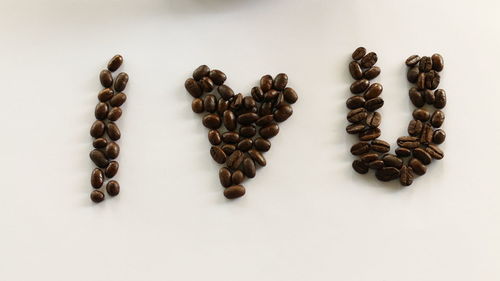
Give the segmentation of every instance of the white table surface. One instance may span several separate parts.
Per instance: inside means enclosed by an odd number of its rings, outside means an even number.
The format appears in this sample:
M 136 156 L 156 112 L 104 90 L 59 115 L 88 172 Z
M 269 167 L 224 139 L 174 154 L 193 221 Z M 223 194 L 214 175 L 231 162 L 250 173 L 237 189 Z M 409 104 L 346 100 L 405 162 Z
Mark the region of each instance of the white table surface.
M 49 280 L 53 281 L 252 280 L 438 281 L 500 281 L 500 240 L 499 127 L 500 1 L 379 1 L 149 0 L 135 1 L 1 0 L 0 5 L 0 117 L 2 128 L 0 166 L 0 280 L 10 281 Z M 429 55 L 439 51 L 445 58 L 441 87 L 447 90 L 445 159 L 431 164 L 426 177 L 418 178 L 410 188 L 400 188 L 398 183 L 378 183 L 372 174 L 363 177 L 351 171 L 352 156 L 347 152 L 355 139 L 345 134 L 349 77 L 347 66 L 352 50 L 361 44 L 378 53 L 382 73 L 379 80 L 384 86 L 382 137 L 394 146 L 396 138 L 405 133 L 412 109 L 407 94 L 404 60 L 411 54 Z M 247 196 L 235 201 L 224 200 L 218 180 L 218 166 L 210 157 L 206 129 L 202 127 L 200 117 L 191 112 L 191 99 L 183 88 L 184 81 L 200 63 L 225 71 L 232 89 L 247 94 L 263 74 L 289 73 L 289 83 L 300 95 L 292 116 L 282 127 L 267 156 L 268 166 L 258 171 L 256 178 L 246 182 Z M 99 88 L 98 73 L 116 52 L 125 55 L 124 69 L 130 76 L 123 118 L 118 123 L 122 131 L 119 179 L 122 187 L 121 195 L 97 205 L 89 202 L 91 162 L 88 157 L 91 146 L 89 131 Z

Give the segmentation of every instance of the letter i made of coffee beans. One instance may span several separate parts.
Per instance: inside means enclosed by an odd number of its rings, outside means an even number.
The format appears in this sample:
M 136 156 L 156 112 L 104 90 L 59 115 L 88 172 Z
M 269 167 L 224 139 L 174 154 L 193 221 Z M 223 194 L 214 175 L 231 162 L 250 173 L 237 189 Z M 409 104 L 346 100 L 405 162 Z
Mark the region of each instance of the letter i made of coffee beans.
M 94 112 L 96 120 L 92 125 L 90 130 L 90 134 L 93 138 L 93 149 L 90 153 L 90 158 L 97 167 L 91 172 L 91 184 L 94 189 L 90 195 L 91 200 L 96 203 L 102 202 L 105 198 L 105 193 L 100 190 L 104 185 L 108 195 L 115 196 L 119 194 L 120 190 L 120 186 L 118 182 L 112 179 L 118 172 L 119 164 L 117 160 L 121 149 L 117 143 L 121 136 L 120 131 L 116 123 L 120 118 L 122 114 L 122 106 L 128 98 L 124 92 L 129 78 L 127 73 L 123 72 L 113 77 L 113 73 L 121 67 L 124 58 L 120 55 L 115 55 L 108 63 L 107 68 L 100 72 L 99 77 L 100 82 L 103 88 L 98 94 L 98 101 Z M 105 184 L 105 178 L 111 179 Z

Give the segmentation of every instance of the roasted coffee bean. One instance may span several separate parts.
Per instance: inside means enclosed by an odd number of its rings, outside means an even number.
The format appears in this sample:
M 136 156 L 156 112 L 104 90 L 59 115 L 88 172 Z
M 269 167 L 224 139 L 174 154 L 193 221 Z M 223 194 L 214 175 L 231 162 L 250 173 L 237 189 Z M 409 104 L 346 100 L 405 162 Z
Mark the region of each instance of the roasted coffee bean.
M 246 109 L 251 109 L 255 107 L 256 107 L 256 102 L 253 97 L 249 96 L 247 96 L 243 98 L 243 107 Z
M 236 144 L 240 141 L 240 137 L 238 133 L 237 132 L 227 131 L 229 132 L 224 132 L 222 135 L 222 139 L 225 143 L 232 144 Z
M 261 128 L 260 127 L 259 133 L 261 137 L 267 139 L 271 138 L 275 136 L 279 133 L 279 126 L 276 124 L 272 124 L 265 127 Z
M 258 114 L 254 113 L 247 113 L 240 115 L 237 119 L 238 123 L 239 123 L 243 125 L 249 125 L 253 123 L 259 119 L 259 118 Z
M 362 141 L 370 141 L 380 137 L 381 133 L 380 129 L 378 128 L 372 128 L 368 129 L 359 133 L 359 140 Z
M 259 102 L 263 101 L 264 97 L 264 94 L 262 90 L 258 87 L 253 87 L 251 91 L 251 95 L 254 99 L 255 101 Z
M 227 162 L 226 163 L 227 167 L 233 170 L 236 170 L 241 164 L 244 158 L 244 154 L 241 151 L 237 150 L 236 150 L 227 158 Z
M 422 121 L 418 120 L 411 120 L 408 126 L 408 134 L 411 136 L 420 136 L 421 133 L 423 128 L 423 124 Z
M 106 190 L 109 196 L 115 196 L 119 194 L 120 190 L 120 186 L 118 182 L 114 180 L 110 180 L 107 184 L 106 186 Z
M 416 66 L 408 69 L 407 76 L 407 80 L 412 83 L 416 83 L 418 79 L 420 72 L 418 67 Z
M 412 158 L 409 162 L 408 164 L 412 169 L 415 174 L 419 175 L 423 175 L 426 173 L 427 167 L 423 164 L 417 159 L 416 158 Z
M 199 98 L 194 98 L 192 102 L 192 108 L 193 112 L 197 113 L 201 113 L 205 111 L 204 110 L 203 99 Z
M 222 138 L 220 132 L 217 130 L 210 130 L 208 133 L 208 139 L 211 144 L 215 146 L 221 144 L 222 140 Z
M 271 102 L 273 102 L 278 96 L 280 92 L 274 89 L 272 89 L 268 91 L 264 94 L 264 101 Z
M 424 106 L 425 102 L 425 99 L 423 94 L 417 88 L 413 87 L 409 90 L 409 96 L 412 103 L 415 107 L 420 107 Z
M 121 108 L 117 107 L 112 107 L 107 116 L 108 120 L 112 121 L 116 121 L 121 117 L 122 113 L 122 112 Z
M 100 168 L 105 168 L 108 166 L 109 162 L 105 155 L 101 150 L 95 149 L 94 149 L 89 154 L 92 161 Z
M 235 199 L 241 197 L 245 194 L 245 188 L 241 185 L 234 185 L 224 190 L 224 196 L 228 199 Z
M 106 119 L 108 113 L 108 109 L 109 109 L 107 104 L 108 103 L 100 102 L 96 105 L 95 110 L 95 115 L 96 119 L 101 120 L 102 120 Z
M 232 144 L 225 144 L 221 147 L 224 152 L 227 156 L 230 156 L 236 149 L 236 145 Z
M 352 123 L 357 123 L 362 121 L 365 120 L 368 114 L 367 110 L 364 108 L 359 108 L 352 110 L 348 113 L 347 118 L 348 121 Z
M 433 158 L 439 160 L 443 158 L 444 157 L 444 153 L 443 152 L 438 146 L 432 144 L 428 144 L 430 145 L 424 150 Z
M 436 89 L 439 85 L 440 81 L 440 76 L 437 71 L 432 70 L 425 74 L 425 87 L 428 89 L 432 90 Z
M 400 170 L 400 183 L 404 186 L 410 186 L 413 182 L 414 177 L 412 168 L 405 165 Z
M 90 135 L 95 138 L 99 138 L 103 136 L 105 132 L 105 124 L 104 122 L 100 120 L 96 120 L 91 127 L 90 131 Z
M 124 104 L 127 98 L 127 96 L 123 93 L 117 93 L 111 98 L 109 102 L 112 107 L 119 107 Z
M 256 123 L 256 125 L 263 127 L 272 124 L 274 120 L 274 115 L 271 114 L 260 117 L 255 123 Z
M 128 73 L 122 72 L 118 74 L 114 83 L 114 90 L 117 92 L 121 92 L 125 89 L 129 79 Z
M 230 102 L 230 107 L 233 109 L 238 109 L 242 106 L 243 102 L 243 96 L 240 92 L 239 94 L 235 95 L 231 103 Z
M 381 153 L 385 153 L 389 152 L 390 148 L 390 144 L 385 141 L 376 139 L 371 142 L 371 149 L 374 151 Z
M 211 70 L 209 73 L 209 77 L 213 82 L 214 84 L 219 86 L 223 84 L 227 78 L 225 74 L 222 71 L 218 70 Z
M 355 60 L 359 60 L 364 57 L 366 53 L 366 49 L 363 47 L 359 47 L 353 52 L 352 57 Z
M 370 163 L 371 162 L 379 159 L 379 154 L 377 153 L 366 153 L 360 156 L 360 160 L 361 160 L 366 163 Z
M 229 107 L 230 102 L 225 100 L 221 98 L 222 99 L 219 99 L 217 107 L 217 111 L 219 115 L 223 115 L 224 111 L 230 108 Z
M 123 62 L 123 58 L 122 56 L 118 54 L 119 55 L 115 55 L 108 63 L 107 67 L 109 71 L 113 72 L 117 70 L 122 64 Z
M 273 106 L 271 102 L 266 102 L 262 103 L 260 108 L 259 111 L 259 115 L 261 116 L 268 115 L 273 113 Z
M 430 164 L 432 160 L 431 155 L 421 148 L 415 148 L 412 153 L 414 158 L 418 159 L 421 163 L 425 165 L 429 165 Z
M 237 149 L 242 151 L 245 152 L 249 150 L 253 147 L 253 143 L 252 139 L 248 138 L 246 138 L 241 140 L 240 140 L 237 145 Z
M 212 92 L 215 87 L 215 86 L 212 80 L 208 77 L 204 77 L 199 81 L 200 85 L 200 86 L 203 92 L 208 93 L 208 92 Z
M 384 105 L 384 101 L 382 98 L 378 97 L 371 99 L 366 101 L 365 106 L 365 108 L 369 111 L 374 111 L 380 108 Z
M 419 121 L 425 122 L 429 120 L 430 118 L 430 114 L 427 110 L 423 109 L 415 109 L 412 114 L 414 119 L 417 120 L 421 120 Z
M 110 88 L 113 84 L 113 80 L 112 73 L 108 70 L 102 70 L 100 73 L 99 77 L 101 85 L 106 88 Z
M 105 154 L 108 159 L 114 159 L 118 157 L 120 150 L 120 149 L 119 145 L 115 142 L 109 142 L 105 149 Z
M 363 76 L 363 72 L 361 67 L 357 61 L 351 61 L 349 64 L 349 70 L 352 77 L 357 80 L 361 79 Z
M 382 85 L 378 83 L 373 83 L 375 84 L 371 84 L 363 95 L 363 97 L 366 99 L 364 100 L 369 100 L 378 97 L 382 93 L 383 89 Z
M 265 158 L 261 152 L 255 149 L 252 149 L 248 151 L 249 156 L 259 165 L 262 167 L 266 166 L 267 163 Z
M 111 122 L 109 122 L 106 126 L 106 130 L 108 135 L 111 140 L 116 141 L 120 139 L 121 135 L 121 133 L 118 127 L 115 123 Z
M 350 91 L 354 94 L 357 94 L 362 93 L 369 87 L 370 83 L 367 79 L 360 79 L 362 80 L 358 80 L 352 83 L 350 87 Z
M 371 80 L 377 77 L 381 73 L 381 69 L 379 67 L 375 66 L 372 67 L 368 69 L 363 72 L 363 78 L 370 80 Z
M 223 187 L 228 187 L 232 185 L 232 181 L 231 178 L 232 174 L 230 170 L 228 168 L 224 167 L 221 167 L 219 171 L 219 178 L 220 182 Z
M 252 125 L 248 125 L 250 126 L 241 126 L 239 130 L 239 133 L 241 137 L 250 138 L 255 136 L 257 132 L 256 127 Z
M 222 85 L 218 87 L 217 90 L 222 99 L 226 100 L 230 100 L 234 96 L 234 92 L 229 86 L 225 85 Z
M 412 149 L 419 147 L 420 145 L 419 139 L 415 137 L 411 136 L 406 136 L 402 137 L 398 137 L 397 141 L 398 146 L 405 148 Z
M 237 127 L 236 118 L 235 114 L 230 110 L 225 110 L 223 114 L 223 123 L 226 128 L 230 131 L 234 131 Z
M 354 123 L 356 124 L 351 124 L 346 127 L 346 130 L 348 134 L 357 134 L 364 130 L 366 126 L 364 124 L 360 123 Z
M 385 154 L 382 159 L 386 167 L 393 167 L 399 169 L 402 167 L 403 163 L 403 161 L 395 155 L 389 154 Z
M 278 96 L 276 98 L 273 103 L 273 106 L 276 108 L 278 108 L 285 104 L 284 96 L 282 92 L 279 92 Z
M 423 94 L 424 99 L 426 103 L 430 105 L 434 104 L 435 100 L 435 96 L 433 91 L 429 90 L 425 90 Z
M 276 120 L 278 122 L 283 122 L 287 120 L 293 113 L 293 110 L 291 106 L 286 104 L 285 104 L 277 108 L 277 109 L 274 113 L 274 120 Z
M 232 184 L 236 185 L 242 183 L 244 181 L 245 177 L 244 173 L 240 170 L 238 170 L 233 173 L 231 178 Z
M 271 75 L 264 75 L 260 80 L 260 88 L 264 93 L 272 89 L 273 87 L 273 79 Z
M 365 103 L 365 99 L 361 96 L 351 96 L 346 102 L 346 104 L 347 108 L 351 109 L 355 109 L 359 108 L 364 107 Z
M 119 167 L 119 163 L 116 161 L 110 161 L 108 165 L 105 169 L 105 176 L 108 178 L 112 178 L 117 174 Z
M 207 65 L 202 65 L 195 69 L 192 76 L 193 76 L 194 80 L 198 81 L 205 77 L 209 75 L 210 69 Z
M 369 168 L 368 164 L 360 160 L 354 160 L 352 164 L 353 169 L 360 174 L 364 174 L 368 173 L 369 169 Z
M 435 98 L 434 107 L 440 109 L 444 108 L 445 107 L 447 102 L 445 90 L 441 89 L 439 89 L 434 92 Z
M 274 84 L 273 85 L 276 90 L 283 91 L 285 88 L 288 82 L 288 77 L 285 73 L 281 73 L 277 75 L 274 80 Z
M 416 55 L 413 55 L 409 57 L 408 58 L 405 63 L 406 63 L 407 66 L 412 67 L 416 65 L 417 65 L 417 62 L 418 64 L 420 60 L 420 56 Z
M 195 98 L 198 98 L 203 94 L 201 86 L 200 86 L 196 80 L 192 78 L 188 78 L 185 82 L 185 84 L 184 85 L 189 94 Z
M 212 113 L 216 112 L 217 108 L 217 100 L 215 96 L 211 94 L 204 96 L 204 103 L 203 101 L 204 108 L 207 112 Z
M 91 176 L 91 184 L 93 188 L 99 188 L 103 185 L 104 181 L 104 174 L 102 170 L 98 168 L 96 168 L 92 171 Z
M 424 90 L 425 88 L 425 73 L 421 72 L 418 76 L 416 83 L 416 86 L 418 90 Z
M 420 138 L 420 142 L 424 144 L 427 144 L 432 142 L 433 135 L 433 131 L 432 127 L 428 124 L 424 124 L 422 131 L 421 137 Z
M 397 148 L 396 148 L 395 152 L 398 157 L 407 157 L 411 156 L 411 150 L 407 148 L 399 147 Z
M 98 138 L 93 141 L 93 147 L 96 148 L 102 148 L 106 147 L 107 143 L 108 143 L 106 139 L 107 138 Z
M 368 126 L 375 128 L 380 126 L 381 122 L 381 114 L 378 112 L 369 112 L 367 116 L 365 121 Z
M 205 127 L 211 129 L 217 129 L 221 126 L 221 122 L 220 117 L 216 114 L 208 114 L 203 117 L 202 122 Z
M 227 157 L 223 150 L 220 147 L 216 146 L 212 146 L 210 150 L 210 153 L 214 161 L 220 164 L 224 164 L 226 161 Z
M 444 67 L 444 62 L 443 57 L 439 54 L 433 54 L 431 58 L 432 62 L 432 68 L 436 71 L 442 71 Z
M 265 139 L 261 138 L 256 138 L 254 141 L 254 146 L 258 151 L 262 151 L 264 152 L 269 151 L 269 150 L 271 146 L 271 142 Z
M 400 171 L 398 168 L 392 167 L 383 167 L 375 172 L 375 175 L 378 180 L 386 182 L 386 181 L 390 181 L 396 179 L 398 179 L 400 176 Z
M 424 56 L 423 56 L 420 61 L 419 64 L 419 70 L 422 72 L 426 72 L 430 71 L 433 67 L 432 61 L 430 57 Z
M 95 203 L 99 203 L 103 201 L 105 197 L 104 193 L 98 190 L 93 190 L 90 195 L 91 200 Z
M 246 157 L 243 162 L 242 165 L 244 175 L 249 178 L 254 178 L 256 174 L 256 169 L 254 161 L 249 157 Z
M 383 168 L 384 166 L 384 161 L 380 159 L 372 161 L 369 163 L 368 162 L 368 167 L 371 169 L 377 170 Z
M 374 66 L 378 59 L 377 54 L 373 52 L 371 52 L 367 54 L 360 60 L 360 65 L 364 68 L 370 68 L 373 66 Z
M 283 94 L 284 100 L 290 104 L 293 104 L 298 100 L 298 96 L 295 90 L 289 87 L 288 87 L 284 89 Z
M 367 153 L 371 150 L 371 146 L 370 143 L 366 142 L 358 142 L 352 146 L 350 150 L 353 155 L 361 155 Z
M 431 123 L 433 127 L 437 128 L 442 127 L 440 126 L 444 123 L 445 117 L 444 112 L 443 112 L 440 110 L 436 110 L 432 115 L 431 119 Z
M 435 131 L 434 130 L 432 142 L 436 144 L 440 144 L 444 142 L 446 138 L 446 134 L 444 130 L 439 129 Z
M 109 100 L 113 97 L 114 93 L 114 91 L 110 88 L 105 88 L 99 92 L 98 97 L 99 101 L 104 102 L 108 101 Z

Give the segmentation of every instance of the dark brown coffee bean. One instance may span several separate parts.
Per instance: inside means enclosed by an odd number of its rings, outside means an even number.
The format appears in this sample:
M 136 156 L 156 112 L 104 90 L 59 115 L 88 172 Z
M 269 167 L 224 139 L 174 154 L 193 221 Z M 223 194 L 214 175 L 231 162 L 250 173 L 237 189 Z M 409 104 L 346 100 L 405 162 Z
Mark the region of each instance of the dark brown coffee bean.
M 220 117 L 216 114 L 208 114 L 203 117 L 202 122 L 205 127 L 211 129 L 217 129 L 221 126 L 221 122 Z
M 409 136 L 405 136 L 403 137 L 399 137 L 397 140 L 398 147 L 399 146 L 404 148 L 413 149 L 419 147 L 420 145 L 419 139 L 415 137 Z
M 378 128 L 372 128 L 368 129 L 359 133 L 359 140 L 362 141 L 370 141 L 380 137 L 381 133 L 380 129 Z
M 367 153 L 371 150 L 371 146 L 370 143 L 366 142 L 358 142 L 351 147 L 350 152 L 354 155 L 361 155 Z
M 241 164 L 244 158 L 244 154 L 241 151 L 237 150 L 236 150 L 227 158 L 227 162 L 226 163 L 227 167 L 233 170 L 236 170 Z
M 349 64 L 349 70 L 352 77 L 356 80 L 358 80 L 362 78 L 363 76 L 363 72 L 361 67 L 357 61 L 351 61 Z
M 368 69 L 363 72 L 363 78 L 370 80 L 371 80 L 377 77 L 381 73 L 381 69 L 379 67 L 375 66 L 372 67 Z
M 403 161 L 395 155 L 389 154 L 385 154 L 382 159 L 386 167 L 393 167 L 398 169 L 399 170 L 403 165 Z
M 380 159 L 372 161 L 369 163 L 368 162 L 368 167 L 371 169 L 377 170 L 383 168 L 384 166 L 384 161 Z
M 212 113 L 216 112 L 217 108 L 217 97 L 216 99 L 215 95 L 209 94 L 204 97 L 204 101 L 203 102 L 204 108 L 207 112 Z
M 369 87 L 370 83 L 367 79 L 360 79 L 362 80 L 358 80 L 352 83 L 350 87 L 350 91 L 354 94 L 357 94 L 362 93 Z
M 366 153 L 360 156 L 360 160 L 366 163 L 370 163 L 371 162 L 379 159 L 379 154 L 377 153 Z
M 364 130 L 367 127 L 364 124 L 360 123 L 354 123 L 356 124 L 351 124 L 346 127 L 346 130 L 348 134 L 357 134 Z
M 436 144 L 440 144 L 444 142 L 446 138 L 446 134 L 444 130 L 439 129 L 435 131 L 434 130 L 432 142 Z
M 353 169 L 360 174 L 364 174 L 368 173 L 369 169 L 369 168 L 368 164 L 360 160 L 354 160 L 352 164 Z
M 101 187 L 103 185 L 104 181 L 104 175 L 102 170 L 98 168 L 96 168 L 92 171 L 91 176 L 91 183 L 92 187 L 97 189 Z
M 255 136 L 257 131 L 255 126 L 251 125 L 247 126 L 241 126 L 239 130 L 239 133 L 241 137 L 250 138 Z
M 192 108 L 193 112 L 197 113 L 201 113 L 205 111 L 204 110 L 203 99 L 199 98 L 194 98 L 192 102 Z
M 432 144 L 428 144 L 430 145 L 424 150 L 433 158 L 439 160 L 443 158 L 444 156 L 444 152 L 437 146 Z
M 254 146 L 258 151 L 262 151 L 265 152 L 270 150 L 271 145 L 270 141 L 267 140 L 262 138 L 256 138 L 254 141 Z
M 236 95 L 235 96 L 230 104 L 230 107 L 233 109 L 238 109 L 242 106 L 243 102 L 243 95 L 240 93 Z
M 262 116 L 269 115 L 273 113 L 273 106 L 271 102 L 266 102 L 262 103 L 260 108 L 259 111 L 259 115 Z
M 119 107 L 124 104 L 127 98 L 127 96 L 123 93 L 117 93 L 111 98 L 109 102 L 112 107 Z
M 106 147 L 107 143 L 107 140 L 104 138 L 98 138 L 93 141 L 93 147 L 96 148 L 102 148 Z
M 264 75 L 260 80 L 260 88 L 264 93 L 272 89 L 273 85 L 273 79 L 271 75 Z
M 426 173 L 427 167 L 423 164 L 417 159 L 416 158 L 412 158 L 409 162 L 408 164 L 417 175 L 423 175 Z
M 198 81 L 205 77 L 209 75 L 210 69 L 207 65 L 202 65 L 198 67 L 194 70 L 192 77 L 193 75 L 194 80 Z
M 109 71 L 113 72 L 117 70 L 122 64 L 123 62 L 123 58 L 121 55 L 117 54 L 109 61 L 107 67 Z
M 109 109 L 107 104 L 108 103 L 100 102 L 96 105 L 95 110 L 95 115 L 96 119 L 101 120 L 102 120 L 106 119 L 108 113 L 108 109 Z
M 425 100 L 423 94 L 417 88 L 413 87 L 409 90 L 409 96 L 412 103 L 415 107 L 420 107 L 424 106 L 425 102 Z
M 234 131 L 237 127 L 236 118 L 235 114 L 230 110 L 225 110 L 223 114 L 223 123 L 226 128 L 230 131 Z
M 234 92 L 229 86 L 225 85 L 222 85 L 218 87 L 217 90 L 222 99 L 226 100 L 230 100 L 234 96 Z
M 424 99 L 426 103 L 430 105 L 434 104 L 435 100 L 435 96 L 433 91 L 429 90 L 425 90 L 423 94 Z
M 244 181 L 245 177 L 244 173 L 240 170 L 236 170 L 232 175 L 231 180 L 233 185 L 236 185 L 242 183 Z
M 248 138 L 246 138 L 241 140 L 240 140 L 237 145 L 237 149 L 242 151 L 245 152 L 249 150 L 253 147 L 253 143 L 252 139 Z
M 238 133 L 237 132 L 227 131 L 229 132 L 224 132 L 222 135 L 222 139 L 225 143 L 232 144 L 236 144 L 240 141 L 240 137 Z
M 90 135 L 95 138 L 99 138 L 103 136 L 105 132 L 105 124 L 104 122 L 100 120 L 96 120 L 91 127 L 90 131 Z
M 291 106 L 286 104 L 285 104 L 281 106 L 274 112 L 274 120 L 276 120 L 278 122 L 283 122 L 287 120 L 293 113 L 293 110 Z
M 433 127 L 437 128 L 441 127 L 444 122 L 445 118 L 444 112 L 443 112 L 440 110 L 436 110 L 432 115 L 431 119 L 431 123 Z
M 424 90 L 425 88 L 425 73 L 421 72 L 418 76 L 416 83 L 416 86 L 418 90 Z
M 274 89 L 272 89 L 268 91 L 264 94 L 264 101 L 271 102 L 273 102 L 278 96 L 280 92 Z
M 390 148 L 390 144 L 385 141 L 376 139 L 371 142 L 371 149 L 374 151 L 381 153 L 385 153 L 389 152 Z
M 219 178 L 220 182 L 223 187 L 228 187 L 232 185 L 232 181 L 231 178 L 232 174 L 231 172 L 228 168 L 224 167 L 222 167 L 219 171 Z
M 242 165 L 244 175 L 249 178 L 254 178 L 256 174 L 256 169 L 254 161 L 249 157 L 246 157 L 243 162 Z
M 253 123 L 259 119 L 259 118 L 258 114 L 254 113 L 245 113 L 237 117 L 238 124 L 239 123 L 243 125 L 249 125 Z
M 417 65 L 417 62 L 418 64 L 420 60 L 420 56 L 416 55 L 413 55 L 409 57 L 408 58 L 405 63 L 406 63 L 407 66 L 412 67 L 416 65 Z
M 119 167 L 119 163 L 116 161 L 110 161 L 108 165 L 105 169 L 105 176 L 108 178 L 112 178 L 117 174 Z
M 415 109 L 412 114 L 414 119 L 417 120 L 421 120 L 419 121 L 425 122 L 429 120 L 430 118 L 430 114 L 427 110 L 423 109 Z
M 418 67 L 416 66 L 408 69 L 407 76 L 407 80 L 412 83 L 416 83 L 418 79 L 420 72 Z
M 224 152 L 227 156 L 230 156 L 236 149 L 236 145 L 232 144 L 225 144 L 221 147 Z
M 95 203 L 99 203 L 103 201 L 105 197 L 104 193 L 98 190 L 93 190 L 90 195 L 91 200 Z
M 447 102 L 445 90 L 441 89 L 439 89 L 434 92 L 435 98 L 434 107 L 440 109 L 444 108 L 445 107 Z
M 258 102 L 262 102 L 264 98 L 264 94 L 262 90 L 258 87 L 253 87 L 251 91 L 251 96 Z
M 364 107 L 365 103 L 365 99 L 361 96 L 351 96 L 346 102 L 346 104 L 347 108 L 351 109 L 355 109 L 359 108 Z
M 378 97 L 371 99 L 366 101 L 365 106 L 365 108 L 369 111 L 374 111 L 380 108 L 384 105 L 384 101 L 382 98 Z
M 425 165 L 429 165 L 430 164 L 432 160 L 431 155 L 421 148 L 415 148 L 412 153 L 414 158 L 418 159 L 421 163 Z
M 285 103 L 284 96 L 282 92 L 279 92 L 278 96 L 276 98 L 273 103 L 273 106 L 276 108 L 278 108 L 283 105 L 287 105 Z
M 199 85 L 197 81 L 192 78 L 189 78 L 186 80 L 184 85 L 189 94 L 195 98 L 198 98 L 203 94 L 201 86 Z
M 386 182 L 386 181 L 390 181 L 396 179 L 398 179 L 400 176 L 400 171 L 398 168 L 392 167 L 383 167 L 375 172 L 375 175 L 378 180 Z
M 210 130 L 208 133 L 208 139 L 211 144 L 215 146 L 221 144 L 222 140 L 222 138 L 220 132 L 217 130 Z
M 212 80 L 208 77 L 203 77 L 199 82 L 201 88 L 203 92 L 208 93 L 208 92 L 212 92 L 215 87 L 215 86 Z
M 353 52 L 352 57 L 355 60 L 359 60 L 364 57 L 366 53 L 366 49 L 363 47 L 359 47 Z
M 209 77 L 213 82 L 214 84 L 219 86 L 223 84 L 227 78 L 225 74 L 222 71 L 218 70 L 214 69 L 216 70 L 211 70 L 209 73 Z
M 357 123 L 362 121 L 365 120 L 368 114 L 367 110 L 364 108 L 356 108 L 358 109 L 351 110 L 347 115 L 347 120 L 352 123 Z
M 271 114 L 260 117 L 255 123 L 256 123 L 256 125 L 263 127 L 272 124 L 274 120 L 274 115 Z
M 266 166 L 267 163 L 265 158 L 261 152 L 257 149 L 252 149 L 248 151 L 249 156 L 259 165 L 263 167 Z
M 108 101 L 109 100 L 113 97 L 114 93 L 114 91 L 110 88 L 105 88 L 99 92 L 98 97 L 99 101 L 104 102 Z
M 210 150 L 210 153 L 214 161 L 220 164 L 224 164 L 226 161 L 227 157 L 223 150 L 220 147 L 216 146 L 212 146 Z
M 106 190 L 109 196 L 115 196 L 119 194 L 120 190 L 120 186 L 118 182 L 114 180 L 110 180 L 107 184 L 106 186 Z
M 376 128 L 380 126 L 381 122 L 381 114 L 378 112 L 369 112 L 365 121 L 367 125 L 373 128 Z
M 371 52 L 367 54 L 360 60 L 360 65 L 364 68 L 370 68 L 373 66 L 374 66 L 378 59 L 377 54 L 373 52 Z
M 423 56 L 420 61 L 419 64 L 419 70 L 422 72 L 427 72 L 431 70 L 432 68 L 433 67 L 431 58 L 426 56 Z
M 284 100 L 290 104 L 294 104 L 298 99 L 298 96 L 295 90 L 289 87 L 288 87 L 284 89 L 283 94 Z
M 107 119 L 111 121 L 116 121 L 121 117 L 122 113 L 122 112 L 121 108 L 117 107 L 112 107 L 107 116 Z
M 118 157 L 120 150 L 120 149 L 119 145 L 115 142 L 109 142 L 105 149 L 105 154 L 108 159 L 114 159 Z
M 272 124 L 265 127 L 261 128 L 260 127 L 259 133 L 261 137 L 267 139 L 271 138 L 275 136 L 279 133 L 279 126 L 276 124 Z
M 122 72 L 118 74 L 114 83 L 114 90 L 117 92 L 121 92 L 125 89 L 129 79 L 128 73 Z
M 229 106 L 230 102 L 225 100 L 221 98 L 221 99 L 218 100 L 217 111 L 219 115 L 223 115 L 224 111 L 229 109 Z
M 95 149 L 94 149 L 89 154 L 92 161 L 100 168 L 105 168 L 108 166 L 109 162 L 105 155 L 101 150 Z
M 113 80 L 112 73 L 108 70 L 102 70 L 100 73 L 99 77 L 101 85 L 106 88 L 110 88 L 113 84 Z
M 414 177 L 412 168 L 405 165 L 400 170 L 400 181 L 401 185 L 406 186 L 410 186 L 413 182 Z
M 440 81 L 440 76 L 437 71 L 432 70 L 425 74 L 425 88 L 428 89 L 432 90 L 436 89 L 439 85 Z
M 420 142 L 424 144 L 427 144 L 432 142 L 433 135 L 433 131 L 432 127 L 428 124 L 424 124 L 422 131 L 421 137 L 420 138 Z
M 247 96 L 243 98 L 243 107 L 246 109 L 251 109 L 255 107 L 256 107 L 256 102 L 253 97 L 249 96 Z
M 397 148 L 396 148 L 395 152 L 398 157 L 407 157 L 411 156 L 411 150 L 407 148 L 399 147 Z
M 109 122 L 106 127 L 106 130 L 108 135 L 111 140 L 116 141 L 120 139 L 121 137 L 121 133 L 118 127 L 115 123 L 111 122 Z
M 408 134 L 411 136 L 420 136 L 421 133 L 423 128 L 423 124 L 422 121 L 418 120 L 411 120 L 408 126 Z
M 235 199 L 241 197 L 245 194 L 245 188 L 241 185 L 234 185 L 224 190 L 224 196 L 228 199 Z
M 288 82 L 288 76 L 284 73 L 280 73 L 275 77 L 273 87 L 274 85 L 274 89 L 281 91 L 283 91 L 285 88 Z
M 432 62 L 432 68 L 436 71 L 442 71 L 444 67 L 444 62 L 443 57 L 439 54 L 433 54 L 431 58 Z
M 382 93 L 383 89 L 382 85 L 378 83 L 373 83 L 375 84 L 371 84 L 363 95 L 363 97 L 366 99 L 364 100 L 369 100 L 378 97 Z

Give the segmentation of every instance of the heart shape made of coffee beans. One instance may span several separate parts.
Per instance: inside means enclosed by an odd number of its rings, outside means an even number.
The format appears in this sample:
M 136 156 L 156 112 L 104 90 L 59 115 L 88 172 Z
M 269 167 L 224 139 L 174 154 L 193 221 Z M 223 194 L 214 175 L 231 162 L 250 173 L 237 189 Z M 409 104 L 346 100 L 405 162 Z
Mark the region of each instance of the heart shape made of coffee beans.
M 224 165 L 219 171 L 219 177 L 221 184 L 225 189 L 224 196 L 229 199 L 234 199 L 245 195 L 245 188 L 241 184 L 245 178 L 255 178 L 257 167 L 266 167 L 266 161 L 263 154 L 271 148 L 270 139 L 279 133 L 279 123 L 286 121 L 294 113 L 291 105 L 297 101 L 298 96 L 292 88 L 286 87 L 288 82 L 288 76 L 282 72 L 274 78 L 270 75 L 264 75 L 260 80 L 260 86 L 252 87 L 250 96 L 245 96 L 240 93 L 235 95 L 232 89 L 224 83 L 227 77 L 221 70 L 211 70 L 207 65 L 202 65 L 194 70 L 192 77 L 186 80 L 185 87 L 189 94 L 194 97 L 192 104 L 192 110 L 196 113 L 205 113 L 202 119 L 203 125 L 209 129 L 208 139 L 211 144 L 210 154 L 217 163 Z

